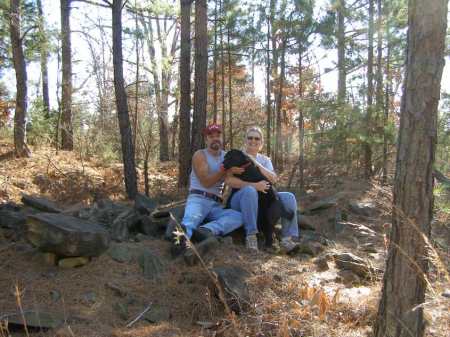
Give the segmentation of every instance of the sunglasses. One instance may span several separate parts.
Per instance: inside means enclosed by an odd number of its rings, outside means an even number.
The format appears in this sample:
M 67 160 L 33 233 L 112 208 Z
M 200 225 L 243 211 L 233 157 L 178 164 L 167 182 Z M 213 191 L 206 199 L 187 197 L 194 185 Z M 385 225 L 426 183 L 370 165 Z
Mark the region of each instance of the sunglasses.
M 247 140 L 253 141 L 251 140 L 259 141 L 262 139 L 258 137 L 248 136 L 247 135 Z

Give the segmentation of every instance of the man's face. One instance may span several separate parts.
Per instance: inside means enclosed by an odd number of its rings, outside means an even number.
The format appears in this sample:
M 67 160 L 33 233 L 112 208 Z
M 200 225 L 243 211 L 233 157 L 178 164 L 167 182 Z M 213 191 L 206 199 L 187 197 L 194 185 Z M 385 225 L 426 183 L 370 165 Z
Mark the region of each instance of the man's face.
M 209 148 L 214 151 L 217 151 L 221 149 L 222 147 L 222 134 L 219 132 L 214 132 L 212 133 L 207 135 L 206 138 L 206 142 L 207 148 Z

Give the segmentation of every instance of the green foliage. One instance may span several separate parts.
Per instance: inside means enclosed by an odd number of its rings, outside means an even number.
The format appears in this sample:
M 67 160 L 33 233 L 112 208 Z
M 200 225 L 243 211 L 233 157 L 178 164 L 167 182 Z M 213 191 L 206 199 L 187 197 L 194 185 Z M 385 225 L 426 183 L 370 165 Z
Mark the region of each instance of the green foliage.
M 52 143 L 55 138 L 55 134 L 57 119 L 57 114 L 53 111 L 48 118 L 45 115 L 42 99 L 38 98 L 32 102 L 28 112 L 29 114 L 29 121 L 27 125 L 27 140 L 29 144 L 34 145 L 39 145 L 48 144 Z

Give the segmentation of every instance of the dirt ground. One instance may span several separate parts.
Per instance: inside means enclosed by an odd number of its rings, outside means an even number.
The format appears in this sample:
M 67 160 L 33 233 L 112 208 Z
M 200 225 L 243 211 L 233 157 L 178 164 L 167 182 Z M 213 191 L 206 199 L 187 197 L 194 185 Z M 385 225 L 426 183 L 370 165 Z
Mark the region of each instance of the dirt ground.
M 220 245 L 205 261 L 208 268 L 220 266 L 239 266 L 249 271 L 250 306 L 240 315 L 227 315 L 223 305 L 215 294 L 214 285 L 205 268 L 199 265 L 191 267 L 186 265 L 182 258 L 173 259 L 169 253 L 170 243 L 161 239 L 151 238 L 138 242 L 128 242 L 124 244 L 133 248 L 146 247 L 163 262 L 165 272 L 155 280 L 146 280 L 136 260 L 123 264 L 115 261 L 106 253 L 80 268 L 64 269 L 45 264 L 40 253 L 23 239 L 13 241 L 7 232 L 0 230 L 0 316 L 20 310 L 39 310 L 58 313 L 67 320 L 61 328 L 44 331 L 30 331 L 29 336 L 75 336 L 79 337 L 104 336 L 212 336 L 366 336 L 370 334 L 377 307 L 382 274 L 376 274 L 368 280 L 355 279 L 351 282 L 344 282 L 334 262 L 330 261 L 328 270 L 320 271 L 316 261 L 327 254 L 350 252 L 367 259 L 375 268 L 384 269 L 386 224 L 390 223 L 390 188 L 382 187 L 375 182 L 368 183 L 345 177 L 323 178 L 321 185 L 309 186 L 308 196 L 299 198 L 299 207 L 304 208 L 315 201 L 338 195 L 338 209 L 345 213 L 346 221 L 366 226 L 376 233 L 372 238 L 372 250 L 365 250 L 355 237 L 329 234 L 330 217 L 335 217 L 336 209 L 321 212 L 311 216 L 319 232 L 326 234 L 331 243 L 318 257 L 301 254 L 291 256 L 264 252 L 252 255 L 242 246 L 228 242 Z M 12 146 L 0 143 L 0 203 L 12 201 L 20 203 L 21 193 L 44 195 L 57 202 L 64 209 L 80 203 L 89 204 L 95 199 L 106 197 L 117 200 L 123 200 L 120 165 L 105 167 L 93 159 L 80 158 L 76 153 L 61 152 L 57 154 L 46 148 L 34 149 L 32 159 L 15 159 L 8 155 Z M 426 309 L 427 325 L 427 336 L 448 337 L 450 322 L 450 299 L 440 295 L 450 288 L 448 275 L 450 258 L 448 244 L 441 237 L 449 234 L 447 215 L 437 210 L 433 230 L 436 239 L 436 260 L 431 269 L 430 280 L 432 287 L 428 292 Z M 176 189 L 176 167 L 174 163 L 152 166 L 151 189 L 153 197 L 164 194 L 167 202 L 180 197 Z M 373 201 L 377 206 L 377 212 L 371 216 L 354 215 L 348 208 L 348 200 Z M 129 327 L 125 326 L 150 304 L 151 310 L 161 311 L 163 318 L 154 323 L 141 319 Z M 24 330 L 0 329 L 0 336 L 26 336 Z

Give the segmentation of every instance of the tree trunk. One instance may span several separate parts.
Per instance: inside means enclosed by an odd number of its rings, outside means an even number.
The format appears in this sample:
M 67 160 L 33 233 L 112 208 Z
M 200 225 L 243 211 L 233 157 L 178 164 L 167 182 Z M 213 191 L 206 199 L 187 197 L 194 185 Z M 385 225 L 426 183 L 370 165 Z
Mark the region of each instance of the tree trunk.
M 390 50 L 391 46 L 390 39 L 390 24 L 389 19 L 390 10 L 388 2 L 386 2 L 385 7 L 386 27 L 385 26 L 386 34 L 387 47 L 386 62 L 386 77 L 385 92 L 385 96 L 383 119 L 383 162 L 382 181 L 383 185 L 387 183 L 388 159 L 388 154 L 387 133 L 386 128 L 388 124 L 389 117 L 390 101 L 391 82 L 390 65 Z
M 233 147 L 233 135 L 232 114 L 233 116 L 232 100 L 233 96 L 232 95 L 232 65 L 231 52 L 230 31 L 230 27 L 228 27 L 227 37 L 228 47 L 227 45 L 228 59 L 228 84 L 229 114 L 229 139 L 230 149 L 234 148 Z
M 376 65 L 377 63 L 376 80 L 376 95 L 375 93 L 376 101 L 376 113 L 377 127 L 379 124 L 380 118 L 383 114 L 383 79 L 382 56 L 382 15 L 383 17 L 382 8 L 382 0 L 377 0 L 377 60 Z M 377 130 L 378 136 L 382 137 L 384 132 L 381 134 Z
M 207 86 L 208 48 L 207 23 L 207 0 L 195 0 L 195 70 L 194 93 L 194 109 L 192 133 L 192 153 L 199 149 L 204 147 L 204 138 L 202 132 L 206 125 Z
M 338 103 L 341 107 L 346 101 L 346 71 L 345 48 L 345 24 L 344 22 L 345 0 L 338 0 L 337 12 L 338 18 L 337 40 L 338 50 L 338 98 L 337 96 Z
M 365 121 L 366 127 L 366 139 L 363 144 L 364 152 L 364 161 L 365 175 L 366 179 L 369 179 L 372 173 L 372 151 L 370 142 L 372 137 L 372 122 L 373 100 L 374 89 L 373 84 L 373 58 L 374 22 L 374 0 L 369 0 L 369 12 L 368 35 L 368 55 L 367 78 L 367 108 Z
M 122 8 L 122 0 L 114 0 L 112 6 L 112 23 L 113 45 L 114 86 L 115 90 L 116 104 L 117 113 L 121 138 L 122 155 L 124 167 L 124 176 L 126 192 L 129 199 L 134 199 L 137 193 L 137 178 L 135 166 L 135 152 L 132 140 L 132 133 L 129 116 L 127 98 L 124 84 L 123 71 L 122 40 L 122 22 L 121 18 Z
M 286 37 L 283 36 L 283 40 L 281 46 L 281 54 L 280 71 L 279 84 L 277 96 L 276 109 L 276 131 L 275 164 L 276 168 L 281 171 L 283 170 L 282 147 L 282 139 L 281 134 L 282 130 L 282 112 L 283 94 L 285 75 L 285 61 Z
M 224 52 L 223 29 L 223 24 L 224 16 L 222 15 L 220 26 L 220 37 L 221 53 L 220 58 L 221 56 L 221 98 L 222 116 L 223 138 L 223 143 L 225 147 L 227 143 L 225 129 L 226 125 L 226 121 L 225 98 L 225 64 Z M 220 0 L 220 13 L 223 13 L 223 0 Z
M 20 0 L 10 0 L 10 33 L 14 66 L 16 77 L 16 102 L 14 120 L 14 136 L 15 154 L 19 157 L 29 157 L 30 153 L 26 143 L 26 126 L 25 119 L 27 111 L 27 75 L 26 66 L 21 37 L 21 23 Z
M 299 167 L 298 186 L 300 193 L 304 193 L 304 118 L 303 109 L 304 108 L 300 107 L 299 112 L 299 120 L 298 124 L 299 128 L 299 156 L 298 165 Z M 303 55 L 302 47 L 300 39 L 298 39 L 299 51 L 298 59 L 299 67 L 299 98 L 301 102 L 303 95 L 303 85 L 302 80 L 303 82 L 302 69 L 302 53 Z
M 61 109 L 61 149 L 71 151 L 73 150 L 73 135 L 72 112 L 72 80 L 71 47 L 70 8 L 71 0 L 60 0 L 61 12 L 61 30 L 62 44 L 61 48 L 62 60 L 62 86 Z
M 189 180 L 189 174 L 191 163 L 191 134 L 190 136 L 191 122 L 190 118 L 191 110 L 191 103 L 190 66 L 191 50 L 190 27 L 191 0 L 181 0 L 181 24 L 180 55 L 179 74 L 180 72 L 180 99 L 179 122 L 179 164 L 178 187 L 181 188 L 187 187 Z
M 392 336 L 397 337 L 422 337 L 424 333 L 423 306 L 427 282 L 430 224 L 433 208 L 433 167 L 437 136 L 437 111 L 440 93 L 440 85 L 444 63 L 447 11 L 447 0 L 410 0 L 408 19 L 409 23 L 406 74 L 402 99 L 394 191 L 393 198 L 393 209 L 391 238 L 379 309 L 374 330 L 376 337 Z
M 267 16 L 267 36 L 266 57 L 267 61 L 266 74 L 266 113 L 267 117 L 266 122 L 266 152 L 267 156 L 271 157 L 271 103 L 271 84 L 270 77 L 271 73 L 270 54 L 270 43 L 271 39 L 270 32 L 270 18 L 271 17 Z
M 49 86 L 48 83 L 48 45 L 47 36 L 45 30 L 45 21 L 43 16 L 43 12 L 41 0 L 37 0 L 38 13 L 39 17 L 39 22 L 40 44 L 40 63 L 41 67 L 42 87 L 42 94 L 44 113 L 45 117 L 48 118 L 50 117 Z
M 218 56 L 217 51 L 217 29 L 218 7 L 218 1 L 221 1 L 219 0 L 215 0 L 214 19 L 214 41 L 213 50 L 214 54 L 213 58 L 213 122 L 217 124 L 217 60 Z

